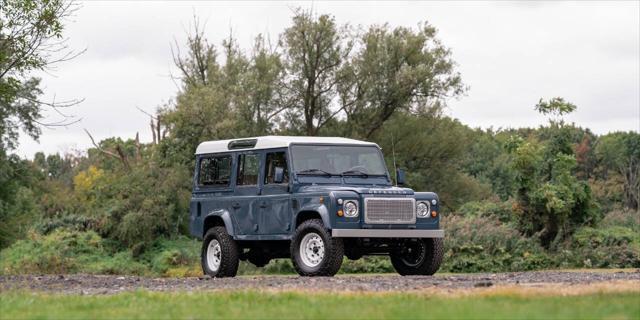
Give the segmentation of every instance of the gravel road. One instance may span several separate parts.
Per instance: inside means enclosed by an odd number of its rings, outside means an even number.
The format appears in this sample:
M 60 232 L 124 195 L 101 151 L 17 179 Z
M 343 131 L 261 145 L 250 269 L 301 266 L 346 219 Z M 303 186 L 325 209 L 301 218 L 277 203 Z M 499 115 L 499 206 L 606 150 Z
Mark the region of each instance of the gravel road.
M 234 289 L 289 290 L 362 291 L 378 292 L 391 291 L 404 291 L 434 289 L 461 289 L 504 285 L 531 286 L 550 284 L 582 285 L 614 281 L 637 281 L 640 287 L 640 269 L 622 272 L 574 271 L 554 271 L 532 272 L 467 274 L 405 277 L 394 275 L 340 275 L 335 277 L 305 278 L 294 276 L 242 276 L 234 278 L 214 279 L 206 277 L 194 278 L 152 278 L 133 276 L 89 275 L 78 274 L 72 275 L 36 275 L 0 276 L 0 291 L 22 289 L 49 292 L 77 294 L 109 294 L 140 289 L 156 291 L 185 291 Z

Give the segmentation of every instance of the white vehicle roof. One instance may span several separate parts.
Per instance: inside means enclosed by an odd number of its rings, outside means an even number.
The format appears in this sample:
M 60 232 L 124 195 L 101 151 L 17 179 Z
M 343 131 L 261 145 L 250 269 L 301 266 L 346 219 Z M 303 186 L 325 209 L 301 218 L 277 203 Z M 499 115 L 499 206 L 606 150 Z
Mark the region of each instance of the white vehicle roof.
M 372 142 L 363 141 L 339 137 L 327 137 L 305 136 L 262 136 L 260 137 L 256 137 L 237 139 L 210 141 L 206 141 L 199 144 L 196 150 L 195 154 L 204 154 L 243 150 L 253 150 L 288 147 L 292 144 L 323 144 L 360 145 L 379 146 Z M 229 142 L 250 140 L 252 139 L 257 139 L 256 145 L 253 147 L 229 149 Z

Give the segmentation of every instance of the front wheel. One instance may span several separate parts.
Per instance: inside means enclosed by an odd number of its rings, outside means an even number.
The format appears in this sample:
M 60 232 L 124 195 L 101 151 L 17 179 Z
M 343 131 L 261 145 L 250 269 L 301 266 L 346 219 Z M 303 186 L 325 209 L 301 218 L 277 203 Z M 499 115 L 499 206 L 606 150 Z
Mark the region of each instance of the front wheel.
M 236 277 L 239 262 L 239 251 L 236 242 L 229 236 L 224 227 L 218 226 L 208 230 L 204 237 L 201 254 L 201 264 L 204 273 L 212 277 Z
M 329 230 L 325 228 L 321 220 L 317 219 L 311 219 L 303 222 L 296 230 L 292 240 L 290 249 L 294 267 L 300 276 L 332 276 L 336 274 L 341 266 L 344 254 L 344 246 L 341 238 L 332 238 Z
M 404 276 L 411 275 L 432 275 L 437 272 L 442 262 L 444 251 L 442 238 L 425 238 L 423 239 L 413 239 L 405 242 L 401 249 L 390 254 L 391 262 L 394 268 L 399 274 Z

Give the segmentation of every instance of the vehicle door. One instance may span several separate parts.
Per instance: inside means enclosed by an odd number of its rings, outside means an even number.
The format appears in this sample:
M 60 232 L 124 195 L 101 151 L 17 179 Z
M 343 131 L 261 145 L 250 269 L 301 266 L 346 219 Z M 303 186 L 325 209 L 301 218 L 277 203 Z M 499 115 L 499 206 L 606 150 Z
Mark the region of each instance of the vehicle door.
M 259 229 L 259 217 L 258 200 L 260 192 L 259 185 L 259 177 L 261 158 L 262 154 L 257 152 L 245 152 L 237 154 L 236 179 L 236 184 L 231 205 L 233 210 L 233 217 L 239 229 L 239 234 L 246 235 L 258 234 Z
M 286 149 L 278 149 L 276 150 L 268 150 L 265 154 L 265 164 L 263 170 L 263 181 L 262 194 L 259 205 L 260 215 L 261 234 L 288 234 L 291 229 L 291 224 L 292 214 L 290 202 L 291 196 L 289 190 L 289 170 Z M 280 167 L 284 169 L 284 180 L 280 183 L 275 183 L 275 171 L 276 167 Z

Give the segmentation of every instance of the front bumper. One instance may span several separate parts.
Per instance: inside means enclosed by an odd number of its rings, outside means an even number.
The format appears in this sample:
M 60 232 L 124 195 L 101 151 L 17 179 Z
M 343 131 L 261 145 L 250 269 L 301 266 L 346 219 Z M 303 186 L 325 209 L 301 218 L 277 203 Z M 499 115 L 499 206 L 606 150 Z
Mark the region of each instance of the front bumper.
M 406 229 L 332 229 L 332 237 L 343 238 L 444 238 L 444 230 L 428 230 Z

